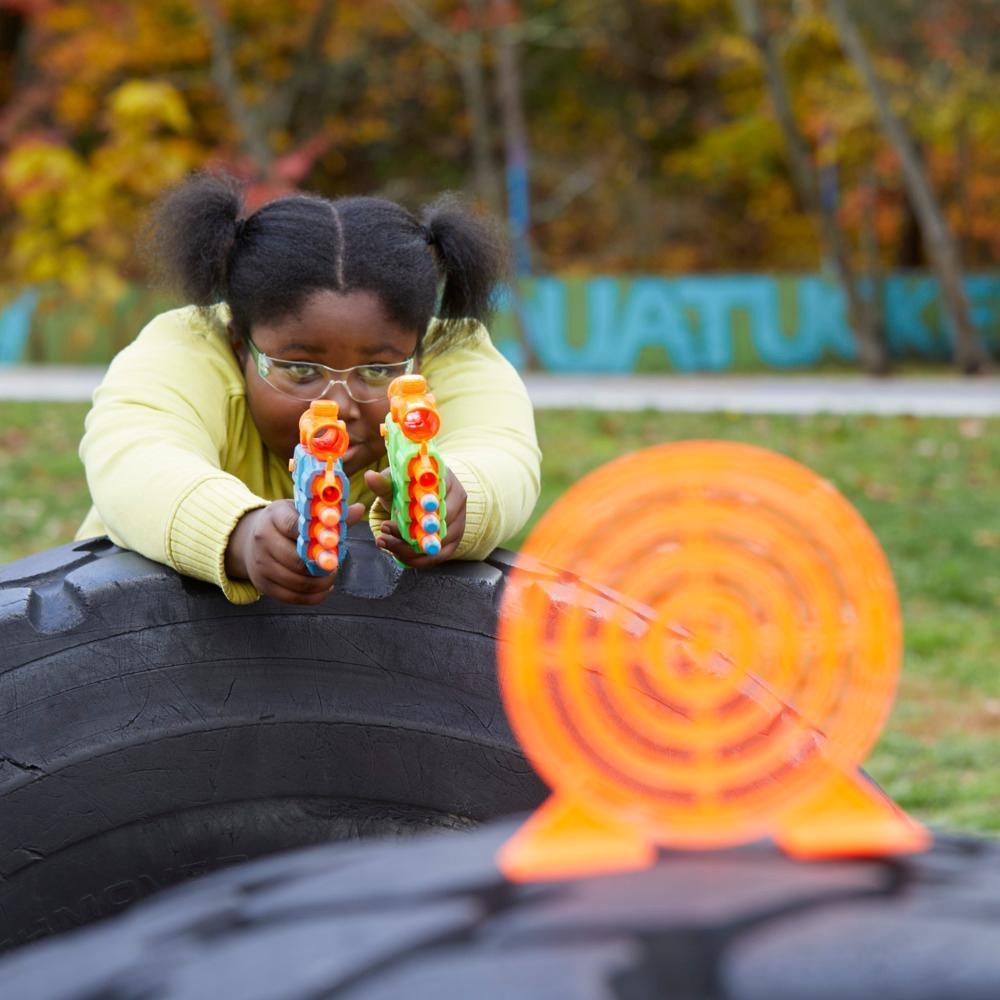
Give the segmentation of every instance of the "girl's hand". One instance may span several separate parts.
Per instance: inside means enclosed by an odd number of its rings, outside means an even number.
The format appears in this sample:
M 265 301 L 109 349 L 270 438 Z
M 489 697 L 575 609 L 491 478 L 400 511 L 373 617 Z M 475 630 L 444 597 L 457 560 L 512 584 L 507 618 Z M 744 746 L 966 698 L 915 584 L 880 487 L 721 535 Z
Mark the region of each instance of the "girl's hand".
M 298 532 L 298 515 L 292 500 L 279 500 L 249 512 L 240 519 L 230 537 L 226 553 L 226 572 L 232 578 L 249 579 L 262 594 L 289 603 L 312 605 L 321 603 L 333 586 L 336 573 L 315 577 L 310 574 L 296 551 Z M 348 526 L 357 523 L 365 514 L 365 506 L 359 503 L 348 506 Z
M 383 521 L 379 535 L 376 539 L 376 545 L 394 556 L 407 567 L 421 569 L 436 565 L 452 557 L 459 546 L 465 530 L 467 493 L 450 469 L 446 473 L 446 487 L 445 502 L 447 533 L 438 556 L 419 555 L 402 537 L 397 525 L 391 520 Z M 365 482 L 375 495 L 387 515 L 391 513 L 392 499 L 392 481 L 389 475 L 368 470 L 365 474 Z

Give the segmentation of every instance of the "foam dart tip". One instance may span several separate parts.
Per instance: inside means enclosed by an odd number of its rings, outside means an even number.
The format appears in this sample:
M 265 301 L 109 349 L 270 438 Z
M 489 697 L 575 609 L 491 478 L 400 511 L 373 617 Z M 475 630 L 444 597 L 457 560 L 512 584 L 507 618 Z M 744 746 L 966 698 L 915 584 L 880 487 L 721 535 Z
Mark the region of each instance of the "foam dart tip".
M 340 536 L 338 531 L 324 528 L 319 531 L 317 537 L 319 542 L 324 549 L 331 550 L 336 548 L 339 543 Z
M 420 506 L 425 512 L 432 513 L 438 510 L 440 504 L 438 498 L 435 494 L 429 493 L 421 497 L 419 501 Z
M 427 515 L 421 519 L 421 526 L 426 533 L 431 534 L 436 534 L 440 529 L 440 523 L 437 517 L 433 515 Z
M 332 529 L 338 527 L 341 519 L 341 509 L 338 505 L 321 506 L 317 512 L 317 516 L 320 522 L 325 526 Z
M 332 572 L 337 569 L 339 560 L 335 552 L 324 550 L 318 552 L 314 561 L 326 572 Z
M 441 550 L 441 543 L 439 537 L 430 535 L 421 540 L 420 547 L 426 555 L 435 556 L 439 554 Z

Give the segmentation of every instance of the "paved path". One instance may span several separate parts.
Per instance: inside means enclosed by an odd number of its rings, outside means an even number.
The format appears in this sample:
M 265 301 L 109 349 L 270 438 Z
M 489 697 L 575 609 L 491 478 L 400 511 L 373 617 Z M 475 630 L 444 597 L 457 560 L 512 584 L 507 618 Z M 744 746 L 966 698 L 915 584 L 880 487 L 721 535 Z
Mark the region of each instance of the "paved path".
M 625 377 L 531 376 L 526 380 L 536 407 L 552 408 L 578 406 L 607 410 L 630 410 L 653 409 L 676 412 L 732 411 L 747 413 L 809 414 L 818 412 L 958 416 L 1000 416 L 1000 378 L 914 377 L 887 380 L 855 376 L 762 375 L 758 376 L 693 376 L 641 376 Z
M 579 376 L 529 375 L 525 380 L 537 408 L 563 408 L 576 407 L 609 410 L 658 410 L 666 412 L 731 411 L 735 412 L 804 414 L 820 412 L 957 416 L 1000 416 L 1000 378 L 914 377 L 883 380 L 854 376 L 761 375 L 757 376 Z M 100 367 L 0 366 L 0 400 L 88 401 L 104 370 Z

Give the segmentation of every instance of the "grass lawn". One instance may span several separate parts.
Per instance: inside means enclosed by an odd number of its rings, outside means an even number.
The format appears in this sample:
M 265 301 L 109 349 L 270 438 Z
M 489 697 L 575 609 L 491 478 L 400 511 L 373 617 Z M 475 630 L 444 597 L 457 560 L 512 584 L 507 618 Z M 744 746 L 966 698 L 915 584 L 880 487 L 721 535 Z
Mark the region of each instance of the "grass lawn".
M 89 496 L 77 450 L 89 404 L 53 404 L 0 402 L 0 564 L 39 550 L 70 541 L 89 507 Z
M 726 438 L 774 448 L 806 464 L 833 482 L 860 509 L 887 551 L 904 602 L 906 657 L 900 692 L 888 729 L 865 767 L 900 804 L 927 822 L 958 829 L 1000 834 L 1000 420 L 820 416 L 803 418 L 699 414 L 612 414 L 554 411 L 537 416 L 544 457 L 542 498 L 536 516 L 584 473 L 624 452 L 670 440 L 689 438 Z M 89 502 L 76 450 L 86 406 L 0 403 L 0 563 L 70 539 Z

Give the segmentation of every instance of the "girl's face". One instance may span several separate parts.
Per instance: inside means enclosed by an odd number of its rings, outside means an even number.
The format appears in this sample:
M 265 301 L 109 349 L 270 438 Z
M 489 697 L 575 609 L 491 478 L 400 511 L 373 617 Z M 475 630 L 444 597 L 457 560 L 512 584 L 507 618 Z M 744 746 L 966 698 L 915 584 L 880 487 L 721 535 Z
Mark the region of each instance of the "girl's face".
M 341 293 L 324 289 L 309 296 L 299 313 L 271 323 L 253 326 L 250 337 L 259 351 L 275 359 L 325 365 L 340 371 L 360 365 L 391 365 L 406 361 L 416 350 L 418 334 L 389 320 L 376 296 L 363 290 Z M 283 459 L 290 459 L 299 440 L 299 418 L 310 402 L 278 391 L 259 375 L 246 343 L 233 339 L 233 348 L 244 372 L 249 411 L 267 448 Z M 371 465 L 386 452 L 379 428 L 389 409 L 388 396 L 372 402 L 357 402 L 340 383 L 327 390 L 323 398 L 336 400 L 349 434 L 351 444 L 343 459 L 344 472 L 349 476 Z

